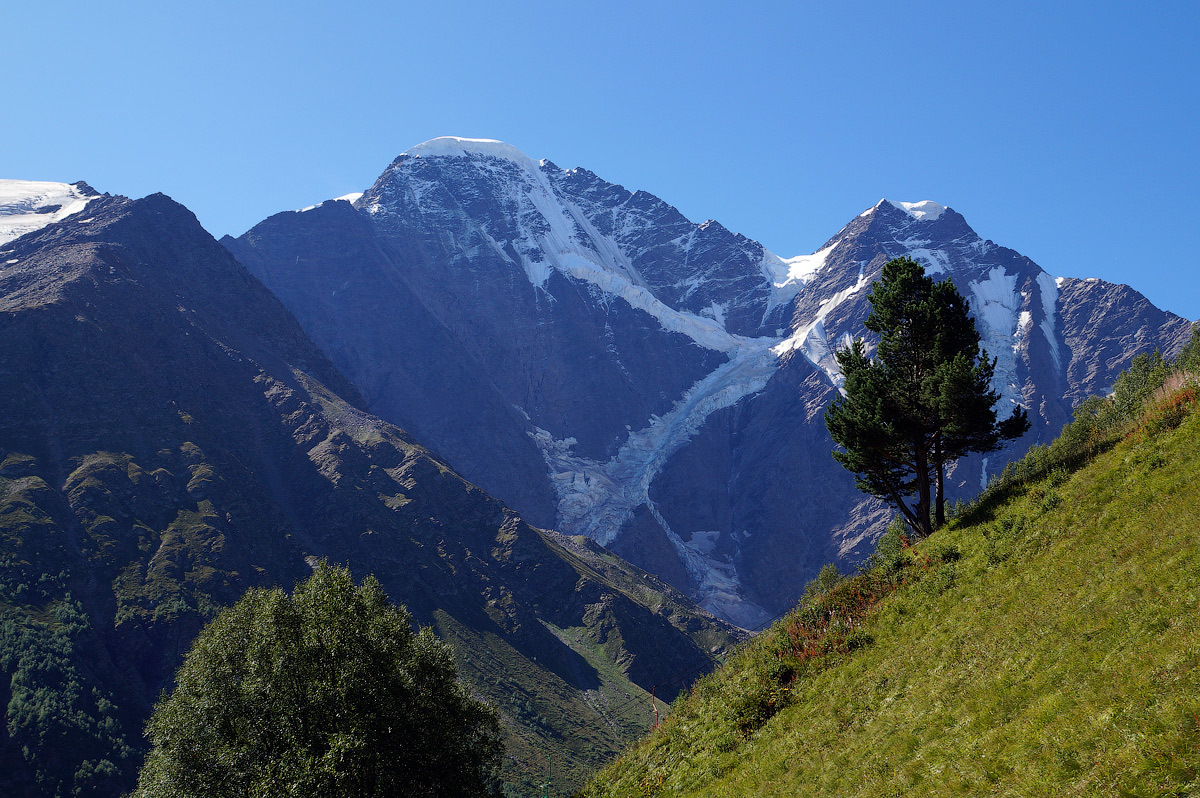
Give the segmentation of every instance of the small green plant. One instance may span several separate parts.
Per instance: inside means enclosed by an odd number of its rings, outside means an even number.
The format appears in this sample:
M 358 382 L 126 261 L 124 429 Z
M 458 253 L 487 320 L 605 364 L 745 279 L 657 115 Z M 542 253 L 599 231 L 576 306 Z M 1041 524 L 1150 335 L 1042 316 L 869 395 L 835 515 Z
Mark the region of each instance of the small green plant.
M 930 545 L 927 550 L 931 559 L 945 563 L 951 563 L 956 562 L 961 559 L 962 555 L 957 545 L 941 542 L 937 542 Z
M 934 596 L 940 595 L 954 586 L 957 580 L 957 575 L 954 565 L 949 563 L 943 563 L 924 576 L 920 583 L 921 588 L 926 594 Z

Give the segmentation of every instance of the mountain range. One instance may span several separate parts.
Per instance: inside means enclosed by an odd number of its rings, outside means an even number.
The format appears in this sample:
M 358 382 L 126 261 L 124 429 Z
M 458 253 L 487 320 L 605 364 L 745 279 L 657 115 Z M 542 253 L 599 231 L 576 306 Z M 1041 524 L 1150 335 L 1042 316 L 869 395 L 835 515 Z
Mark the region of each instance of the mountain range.
M 695 224 L 657 196 L 618 187 L 583 169 L 563 169 L 493 140 L 435 139 L 401 154 L 365 192 L 272 216 L 239 237 L 214 241 L 187 209 L 161 194 L 136 200 L 99 193 L 87 185 L 0 180 L 0 707 L 0 793 L 18 795 L 115 795 L 130 788 L 143 748 L 139 729 L 202 624 L 252 586 L 294 585 L 321 557 L 375 574 L 389 594 L 456 646 L 462 678 L 502 712 L 509 752 L 507 780 L 515 794 L 531 791 L 548 759 L 573 784 L 645 728 L 659 698 L 669 699 L 746 633 L 793 603 L 811 576 L 828 561 L 849 570 L 867 554 L 890 514 L 833 462 L 822 413 L 841 385 L 832 351 L 865 331 L 866 290 L 888 258 L 908 254 L 954 281 L 972 303 L 1005 405 L 1024 404 L 1034 423 L 1029 435 L 1003 452 L 963 460 L 952 473 L 954 495 L 967 497 L 1027 445 L 1052 438 L 1080 399 L 1102 391 L 1138 352 L 1176 350 L 1188 335 L 1188 321 L 1155 308 L 1133 289 L 1093 280 L 1051 277 L 1029 259 L 977 236 L 956 211 L 935 203 L 881 202 L 858 215 L 811 255 L 785 258 L 713 221 Z
M 854 337 L 866 337 L 867 289 L 888 259 L 908 254 L 955 283 L 970 302 L 987 351 L 997 361 L 994 385 L 1004 417 L 1015 403 L 1027 408 L 1034 426 L 1026 437 L 987 457 L 966 458 L 952 473 L 951 497 L 967 498 L 1028 445 L 1053 439 L 1081 399 L 1102 391 L 1139 352 L 1177 350 L 1190 332 L 1187 320 L 1157 309 L 1133 289 L 1096 280 L 1053 276 L 1019 253 L 977 236 L 960 214 L 935 202 L 881 202 L 859 214 L 810 255 L 785 258 L 711 220 L 697 225 L 651 193 L 629 191 L 584 169 L 564 169 L 497 141 L 444 138 L 420 144 L 398 157 L 367 191 L 272 217 L 223 244 L 288 307 L 308 334 L 360 391 L 370 411 L 407 430 L 467 477 L 539 525 L 587 536 L 681 589 L 716 615 L 750 628 L 790 606 L 823 563 L 836 562 L 846 571 L 862 560 L 891 514 L 882 503 L 862 496 L 832 460 L 822 411 L 841 386 L 833 351 Z

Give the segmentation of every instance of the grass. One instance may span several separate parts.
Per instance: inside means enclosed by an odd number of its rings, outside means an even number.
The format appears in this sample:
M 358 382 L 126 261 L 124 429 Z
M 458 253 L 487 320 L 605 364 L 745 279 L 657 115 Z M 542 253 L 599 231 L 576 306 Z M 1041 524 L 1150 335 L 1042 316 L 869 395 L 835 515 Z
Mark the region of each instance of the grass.
M 598 688 L 580 693 L 554 674 L 539 668 L 497 635 L 472 630 L 441 610 L 434 613 L 437 635 L 453 645 L 458 657 L 470 657 L 470 685 L 477 694 L 493 703 L 501 713 L 506 745 L 504 780 L 512 795 L 540 795 L 549 757 L 553 770 L 552 795 L 562 795 L 570 791 L 568 785 L 577 785 L 616 748 L 648 726 L 649 699 L 644 690 L 632 683 L 590 638 L 587 628 L 560 629 L 547 625 L 553 633 L 584 657 L 601 675 Z M 625 708 L 619 715 L 612 712 L 613 707 Z M 460 675 L 468 669 L 460 666 Z
M 854 577 L 801 608 L 731 657 L 725 666 L 678 703 L 663 726 L 594 778 L 584 796 L 984 796 L 1180 796 L 1200 794 L 1200 502 L 1200 420 L 1194 396 L 1185 385 L 1155 399 L 1117 441 L 1089 447 L 1091 460 L 1029 471 L 905 554 L 902 565 Z

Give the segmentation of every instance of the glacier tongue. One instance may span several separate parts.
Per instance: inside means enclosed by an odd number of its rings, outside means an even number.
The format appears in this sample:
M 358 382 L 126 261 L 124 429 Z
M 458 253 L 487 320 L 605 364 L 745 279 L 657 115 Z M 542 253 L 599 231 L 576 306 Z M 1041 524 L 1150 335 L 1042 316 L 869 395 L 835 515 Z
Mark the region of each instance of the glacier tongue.
M 1018 325 L 1020 312 L 1021 296 L 1016 290 L 1017 276 L 1008 274 L 1003 267 L 998 266 L 991 269 L 986 276 L 969 284 L 969 289 L 973 298 L 971 304 L 980 327 L 982 349 L 997 360 L 992 386 L 1000 394 L 1002 399 L 1013 405 L 1021 404 L 1022 393 L 1016 370 L 1016 359 L 1013 349 L 1013 342 L 1022 331 Z M 1002 407 L 999 415 L 1005 415 Z
M 566 534 L 584 534 L 603 544 L 611 543 L 637 507 L 647 503 L 650 484 L 671 456 L 696 433 L 709 415 L 761 390 L 778 367 L 778 359 L 771 349 L 774 339 L 759 339 L 745 344 L 733 351 L 731 359 L 692 386 L 665 416 L 653 416 L 648 426 L 630 433 L 625 443 L 612 458 L 603 463 L 573 454 L 574 438 L 555 439 L 549 431 L 538 429 L 533 436 L 547 461 L 559 499 L 559 530 Z
M 1041 272 L 1037 277 L 1043 312 L 1043 319 L 1040 326 L 1050 347 L 1050 353 L 1057 370 L 1061 373 L 1062 365 L 1056 335 L 1056 309 L 1061 278 L 1056 278 L 1045 272 Z
M 558 529 L 565 534 L 584 534 L 605 546 L 613 542 L 638 506 L 646 505 L 665 531 L 697 586 L 694 596 L 714 613 L 748 622 L 766 617 L 765 611 L 745 599 L 733 563 L 711 556 L 711 544 L 702 537 L 698 542 L 685 542 L 672 530 L 649 497 L 649 487 L 664 465 L 699 429 L 709 415 L 761 390 L 778 367 L 778 358 L 771 348 L 776 339 L 750 339 L 741 341 L 730 351 L 731 359 L 692 386 L 666 415 L 652 417 L 649 426 L 631 433 L 619 451 L 605 463 L 573 454 L 574 438 L 555 439 L 551 433 L 538 427 L 532 435 L 546 460 L 558 498 Z

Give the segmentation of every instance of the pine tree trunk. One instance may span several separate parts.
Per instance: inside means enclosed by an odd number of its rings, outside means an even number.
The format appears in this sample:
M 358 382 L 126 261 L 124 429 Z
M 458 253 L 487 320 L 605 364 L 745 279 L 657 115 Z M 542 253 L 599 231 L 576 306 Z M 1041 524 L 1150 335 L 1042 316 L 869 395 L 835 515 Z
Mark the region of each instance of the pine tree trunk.
M 934 529 L 939 528 L 944 525 L 946 520 L 945 515 L 944 474 L 945 467 L 941 445 L 941 432 L 935 434 L 934 449 L 934 459 L 936 466 L 936 493 Z
M 924 441 L 920 441 L 915 445 L 916 483 L 918 500 L 914 511 L 920 526 L 919 533 L 921 538 L 927 537 L 933 532 L 930 521 L 931 501 L 931 487 L 930 482 L 928 454 L 925 448 Z

